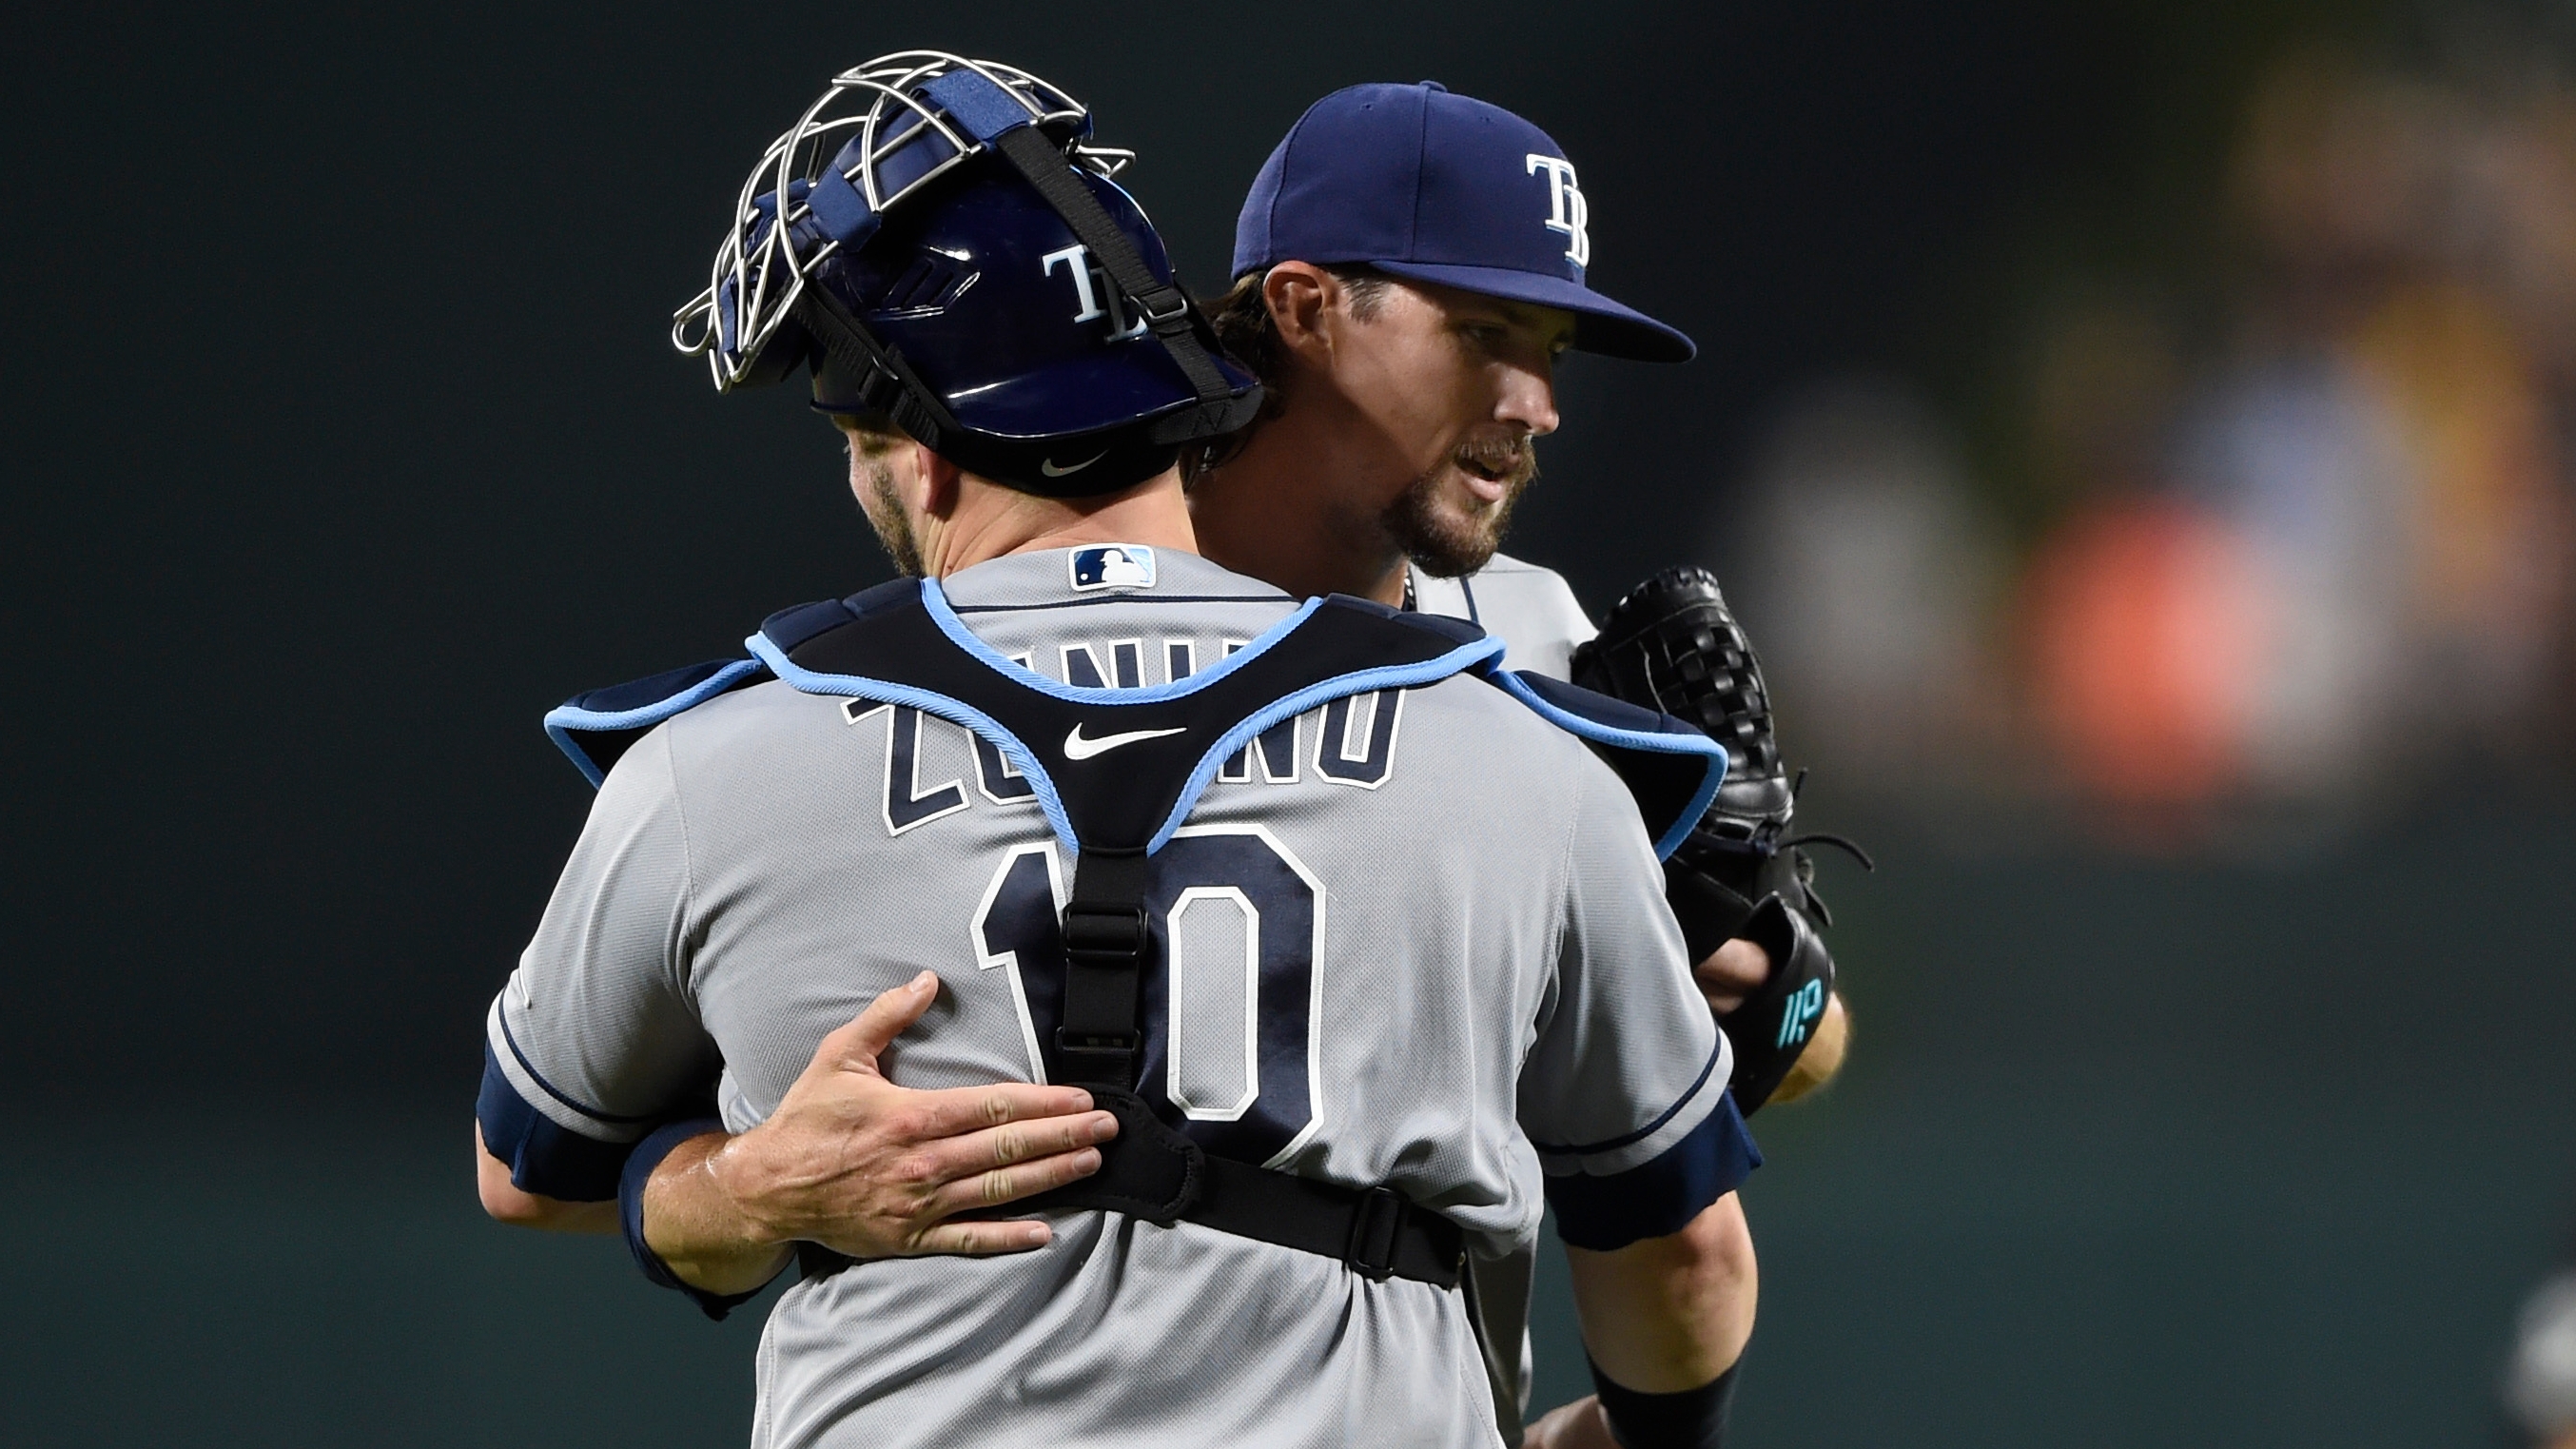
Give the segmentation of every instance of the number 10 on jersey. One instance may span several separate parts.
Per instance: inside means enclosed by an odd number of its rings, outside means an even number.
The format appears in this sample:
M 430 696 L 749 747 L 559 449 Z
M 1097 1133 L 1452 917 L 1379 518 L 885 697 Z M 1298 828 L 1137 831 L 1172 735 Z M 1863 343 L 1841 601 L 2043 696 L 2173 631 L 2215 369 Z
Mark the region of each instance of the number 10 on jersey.
M 1160 1116 L 1214 1154 L 1260 1165 L 1283 1159 L 1310 1137 L 1321 1115 L 1312 1027 L 1317 1010 L 1317 959 L 1324 937 L 1326 892 L 1321 880 L 1263 826 L 1184 826 L 1152 858 L 1146 904 L 1153 944 L 1142 985 L 1138 1091 Z M 1071 878 L 1053 840 L 1016 847 L 998 865 L 970 926 L 979 968 L 1007 972 L 1036 1081 L 1061 1079 L 1055 1048 L 1065 970 L 1060 921 Z

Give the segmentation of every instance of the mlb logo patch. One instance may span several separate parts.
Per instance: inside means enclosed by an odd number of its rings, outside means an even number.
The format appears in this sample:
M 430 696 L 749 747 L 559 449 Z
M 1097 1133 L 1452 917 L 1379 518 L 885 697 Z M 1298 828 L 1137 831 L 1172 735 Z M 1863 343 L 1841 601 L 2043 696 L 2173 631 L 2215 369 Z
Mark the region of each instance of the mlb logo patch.
M 1156 581 L 1156 567 L 1153 548 L 1122 543 L 1077 548 L 1070 553 L 1071 585 L 1077 591 L 1116 587 L 1152 588 Z

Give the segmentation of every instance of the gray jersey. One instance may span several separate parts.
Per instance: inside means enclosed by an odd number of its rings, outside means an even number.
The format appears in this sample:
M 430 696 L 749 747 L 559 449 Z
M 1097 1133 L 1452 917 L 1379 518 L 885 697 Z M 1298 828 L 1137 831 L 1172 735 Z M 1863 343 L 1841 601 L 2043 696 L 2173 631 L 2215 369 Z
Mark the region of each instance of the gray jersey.
M 1508 645 L 1505 667 L 1567 679 L 1571 651 L 1598 632 L 1564 579 L 1554 571 L 1497 552 L 1479 571 L 1458 578 L 1439 578 L 1424 573 L 1418 565 L 1408 565 L 1415 606 L 1423 612 L 1470 620 Z
M 1598 633 L 1565 580 L 1556 572 L 1498 552 L 1479 571 L 1455 578 L 1437 578 L 1410 564 L 1408 577 L 1415 606 L 1421 611 L 1474 621 L 1508 646 L 1503 666 L 1568 679 L 1572 651 Z M 1528 1406 L 1535 1373 L 1534 1355 L 1527 1327 L 1534 1282 L 1537 1235 L 1534 1231 L 1499 1254 L 1479 1254 L 1471 1264 L 1497 1414 L 1508 1429 Z
M 1251 748 L 1208 790 L 1164 852 L 1192 880 L 1166 919 L 1165 1092 L 1211 1151 L 1350 1186 L 1387 1185 L 1454 1218 L 1487 1255 L 1529 1239 L 1547 1195 L 1606 1235 L 1705 1205 L 1710 1144 L 1733 1128 L 1725 1047 L 1691 983 L 1650 844 L 1624 787 L 1585 747 L 1481 680 L 1463 678 L 1319 707 Z M 487 1018 L 491 1055 L 509 1088 L 567 1141 L 630 1142 L 721 1065 L 724 1123 L 739 1132 L 771 1113 L 824 1035 L 925 964 L 943 976 L 942 1002 L 890 1055 L 891 1076 L 922 1089 L 1042 1076 L 1016 945 L 1063 904 L 1072 864 L 1020 779 L 958 727 L 910 709 L 806 693 L 770 681 L 703 703 L 645 734 L 612 769 L 531 945 Z M 1400 1277 L 1374 1283 L 1329 1259 L 1183 1222 L 1167 1229 L 1112 1213 L 1068 1212 L 1051 1247 L 1021 1256 L 876 1261 L 791 1288 L 774 1309 L 759 1355 L 756 1445 L 1495 1444 L 1485 1373 L 1458 1293 Z M 945 594 L 977 637 L 1064 683 L 1151 687 L 1204 666 L 1291 612 L 1284 595 L 1187 555 L 1131 550 L 1117 582 L 1077 582 L 1075 550 L 1008 556 L 952 576 Z

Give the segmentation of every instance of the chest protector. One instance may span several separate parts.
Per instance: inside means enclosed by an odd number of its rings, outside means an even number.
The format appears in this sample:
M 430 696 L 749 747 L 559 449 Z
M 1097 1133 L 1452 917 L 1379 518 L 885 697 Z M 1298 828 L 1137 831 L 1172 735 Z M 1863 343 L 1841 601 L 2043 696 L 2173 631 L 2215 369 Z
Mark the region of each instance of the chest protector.
M 720 694 L 773 677 L 803 692 L 909 706 L 956 723 L 991 744 L 1027 781 L 1054 833 L 1077 862 L 1063 921 L 1062 1025 L 1053 1044 L 1062 1082 L 1085 1087 L 1122 1125 L 1092 1178 L 995 1210 L 1010 1215 L 1051 1208 L 1107 1208 L 1167 1224 L 1180 1219 L 1336 1258 L 1377 1279 L 1394 1274 L 1454 1287 L 1463 1241 L 1456 1225 L 1383 1187 L 1359 1190 L 1212 1155 L 1159 1119 L 1135 1090 L 1143 980 L 1157 963 L 1146 900 L 1149 858 L 1170 839 L 1225 760 L 1280 723 L 1338 699 L 1476 673 L 1592 745 L 1634 793 L 1661 855 L 1682 841 L 1714 795 L 1725 766 L 1724 748 L 1684 723 L 1552 680 L 1499 669 L 1504 644 L 1464 621 L 1397 610 L 1340 595 L 1314 600 L 1211 669 L 1147 689 L 1063 685 L 1012 663 L 965 629 L 933 582 L 905 581 L 773 615 L 748 642 L 754 658 L 703 665 L 580 696 L 547 716 L 547 731 L 595 784 L 633 741 L 662 721 Z M 847 1261 L 808 1246 L 806 1273 L 831 1271 Z

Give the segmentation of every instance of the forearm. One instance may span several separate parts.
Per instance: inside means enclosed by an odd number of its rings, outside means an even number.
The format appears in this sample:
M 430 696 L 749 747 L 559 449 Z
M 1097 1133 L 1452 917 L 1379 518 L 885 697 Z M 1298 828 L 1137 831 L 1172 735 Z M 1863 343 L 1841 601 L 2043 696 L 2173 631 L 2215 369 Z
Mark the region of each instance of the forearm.
M 479 1122 L 475 1130 L 478 1196 L 486 1213 L 501 1222 L 544 1230 L 580 1233 L 613 1234 L 619 1231 L 618 1204 L 613 1200 L 597 1202 L 571 1202 L 526 1192 L 512 1183 L 510 1169 L 487 1149 Z
M 734 1139 L 716 1131 L 681 1142 L 652 1170 L 643 1195 L 644 1241 L 674 1276 L 693 1287 L 720 1296 L 754 1291 L 780 1273 L 793 1250 L 791 1243 L 775 1236 L 750 1216 L 714 1170 L 716 1155 Z
M 938 981 L 926 970 L 907 985 L 882 993 L 854 1020 L 825 1037 L 810 1063 L 767 1118 L 735 1136 L 714 1129 L 713 1119 L 674 1122 L 650 1135 L 626 1161 L 621 1227 L 655 1282 L 673 1281 L 721 1299 L 754 1292 L 779 1273 L 801 1241 L 859 1260 L 937 1253 L 986 1254 L 1037 1249 L 1052 1239 L 1045 1221 L 956 1217 L 1044 1193 L 1097 1170 L 1118 1123 L 1079 1089 L 1011 1082 L 919 1092 L 889 1083 L 877 1068 L 877 1058 L 932 1003 Z
M 1759 1281 L 1750 1234 L 1737 1196 L 1731 1193 L 1719 1199 L 1677 1233 L 1606 1252 L 1565 1248 L 1585 1344 L 1601 1371 L 1618 1384 L 1645 1393 L 1673 1393 L 1706 1385 L 1735 1364 L 1751 1334 Z

